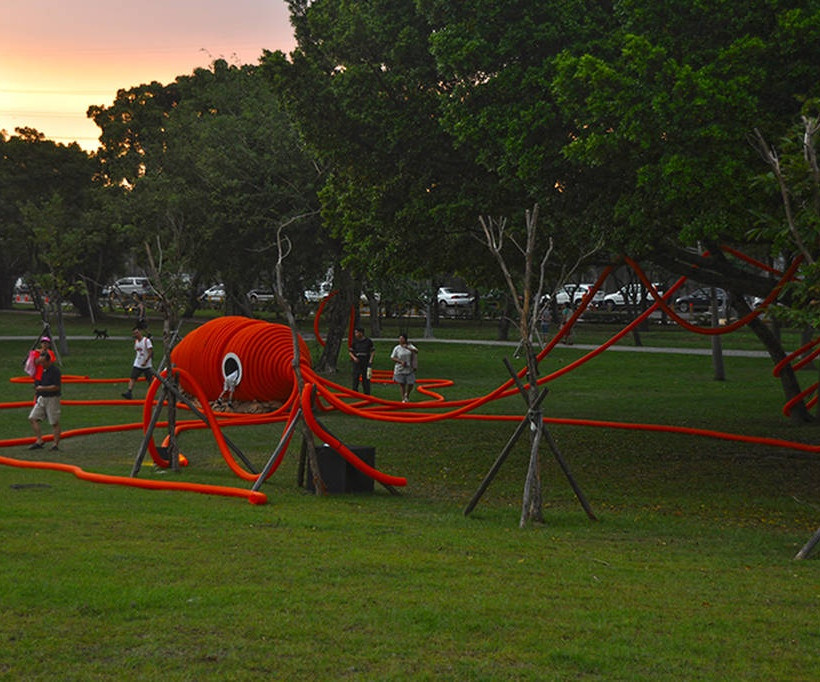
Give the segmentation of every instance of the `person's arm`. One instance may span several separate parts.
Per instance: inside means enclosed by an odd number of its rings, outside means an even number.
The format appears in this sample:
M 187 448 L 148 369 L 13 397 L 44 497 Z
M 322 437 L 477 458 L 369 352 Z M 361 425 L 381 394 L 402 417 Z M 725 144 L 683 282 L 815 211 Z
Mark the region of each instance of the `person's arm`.
M 53 373 L 49 373 L 48 379 L 53 383 L 48 384 L 39 384 L 36 388 L 37 395 L 45 393 L 56 393 L 60 391 L 60 383 L 54 383 Z
M 351 360 L 355 362 L 357 359 L 357 358 L 353 351 L 352 347 L 349 347 L 348 350 L 349 356 Z

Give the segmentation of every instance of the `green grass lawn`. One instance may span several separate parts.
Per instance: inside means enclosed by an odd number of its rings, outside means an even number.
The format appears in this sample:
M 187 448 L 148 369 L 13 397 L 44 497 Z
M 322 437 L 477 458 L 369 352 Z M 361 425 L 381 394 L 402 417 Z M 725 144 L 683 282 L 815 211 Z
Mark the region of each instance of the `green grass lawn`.
M 600 521 L 589 521 L 548 449 L 543 455 L 544 524 L 518 528 L 528 452 L 522 440 L 468 518 L 462 512 L 515 427 L 515 423 L 464 419 L 406 426 L 329 414 L 322 419 L 343 441 L 375 447 L 377 468 L 409 479 L 397 496 L 376 485 L 375 493 L 316 497 L 297 486 L 297 446 L 263 488 L 269 503 L 258 507 L 233 498 L 90 484 L 66 473 L 0 466 L 0 522 L 4 547 L 0 568 L 0 679 L 115 679 L 632 680 L 814 680 L 818 663 L 818 562 L 791 560 L 820 524 L 820 464 L 817 456 L 786 449 L 684 435 L 564 425 L 549 428 Z M 543 411 L 550 417 L 676 425 L 817 443 L 817 427 L 797 427 L 781 415 L 782 393 L 766 358 L 726 358 L 727 381 L 713 382 L 709 356 L 609 352 L 550 383 Z M 451 377 L 448 400 L 483 395 L 508 378 L 502 363 L 511 347 L 433 343 L 412 332 L 420 348 L 420 377 Z M 141 441 L 139 430 L 66 439 L 59 460 L 101 473 L 128 476 Z M 183 433 L 180 445 L 191 464 L 177 474 L 144 467 L 139 477 L 249 487 L 226 468 L 208 431 Z M 63 373 L 101 377 L 126 377 L 133 355 L 129 340 L 70 340 Z M 63 407 L 64 429 L 140 421 L 140 404 Z M 281 425 L 229 428 L 228 434 L 257 466 L 263 464 L 281 436 Z M 0 336 L 36 337 L 41 323 L 32 315 L 0 313 Z M 18 376 L 29 340 L 0 341 L 0 377 Z M 0 409 L 0 440 L 31 435 L 24 408 Z M 65 399 L 119 398 L 121 384 L 66 384 Z M 559 347 L 541 365 L 546 375 L 583 355 L 576 347 Z M 483 407 L 482 414 L 520 415 L 523 402 L 516 396 Z M 30 386 L 0 381 L 0 402 L 30 399 Z M 128 320 L 110 317 L 105 322 L 114 336 L 127 336 Z M 386 370 L 391 343 L 378 343 L 376 365 Z M 92 326 L 71 317 L 69 335 L 89 335 Z M 0 448 L 2 457 L 31 459 L 26 448 Z M 394 385 L 376 385 L 373 394 L 395 399 Z M 483 325 L 463 325 L 463 334 L 481 339 Z M 464 321 L 446 321 L 436 336 L 443 336 Z M 588 330 L 590 343 L 615 330 Z M 681 336 L 673 345 L 704 342 Z

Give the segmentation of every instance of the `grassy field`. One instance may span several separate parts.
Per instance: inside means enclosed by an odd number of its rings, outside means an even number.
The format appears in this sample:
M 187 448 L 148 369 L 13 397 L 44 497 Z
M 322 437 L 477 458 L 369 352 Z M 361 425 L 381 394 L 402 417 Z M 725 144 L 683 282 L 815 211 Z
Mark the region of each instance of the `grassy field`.
M 528 450 L 520 443 L 469 517 L 464 508 L 514 429 L 512 422 L 461 419 L 416 426 L 376 422 L 330 414 L 323 420 L 343 441 L 376 447 L 376 467 L 409 480 L 397 496 L 377 485 L 374 493 L 319 498 L 298 487 L 296 447 L 265 487 L 269 504 L 256 507 L 238 499 L 90 484 L 64 473 L 0 466 L 0 519 L 4 555 L 0 565 L 0 679 L 225 679 L 520 680 L 815 680 L 818 661 L 818 562 L 791 560 L 820 524 L 820 459 L 784 448 L 660 432 L 558 425 L 549 428 L 600 521 L 589 521 L 552 456 L 543 453 L 544 525 L 517 528 Z M 796 427 L 781 415 L 782 394 L 766 359 L 726 357 L 727 381 L 714 382 L 708 356 L 610 352 L 552 382 L 544 406 L 547 417 L 674 425 L 817 443 L 817 427 Z M 511 347 L 426 342 L 410 327 L 421 349 L 421 377 L 452 378 L 448 400 L 484 395 L 507 378 L 502 362 Z M 62 358 L 64 374 L 125 378 L 133 356 L 125 318 L 103 320 L 114 340 L 91 341 L 88 321 L 69 318 L 69 353 Z M 142 438 L 139 430 L 67 438 L 58 460 L 107 474 L 128 476 Z M 177 475 L 143 467 L 140 477 L 248 487 L 229 471 L 207 431 L 185 432 L 180 444 L 191 464 Z M 20 376 L 22 356 L 41 328 L 37 317 L 18 312 L 0 314 L 0 335 L 24 338 L 0 341 L 0 376 Z M 68 406 L 63 409 L 64 429 L 138 422 L 141 404 Z M 279 441 L 281 425 L 234 428 L 227 433 L 259 467 Z M 448 320 L 435 332 L 438 338 L 494 338 L 494 326 Z M 66 384 L 64 399 L 117 399 L 122 384 Z M 0 409 L 0 440 L 31 435 L 24 408 Z M 645 334 L 644 345 L 709 345 L 681 332 L 654 330 Z M 545 375 L 582 356 L 578 347 L 559 347 L 542 364 Z M 30 386 L 0 382 L 0 403 L 30 399 Z M 522 402 L 516 396 L 489 405 L 482 413 L 520 415 Z M 601 342 L 614 329 L 579 328 L 577 342 Z M 392 341 L 378 343 L 376 365 L 386 370 Z M 31 459 L 31 452 L 20 446 L 0 449 L 2 457 Z M 376 385 L 373 394 L 395 399 L 394 385 Z M 736 336 L 723 347 L 745 347 L 746 341 Z

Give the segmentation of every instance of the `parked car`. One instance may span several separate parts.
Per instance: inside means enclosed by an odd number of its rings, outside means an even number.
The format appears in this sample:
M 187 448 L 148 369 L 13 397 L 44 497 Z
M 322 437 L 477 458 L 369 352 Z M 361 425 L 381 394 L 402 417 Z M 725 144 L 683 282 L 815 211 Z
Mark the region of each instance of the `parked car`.
M 28 284 L 23 277 L 18 277 L 15 282 L 13 291 L 15 295 L 29 294 L 30 289 Z
M 458 291 L 454 289 L 446 287 L 440 287 L 437 293 L 437 301 L 440 311 L 445 312 L 453 311 L 457 309 L 463 309 L 470 308 L 475 300 L 474 296 L 467 292 Z
M 317 289 L 304 290 L 304 297 L 306 301 L 314 303 L 322 301 L 325 298 L 332 292 L 332 282 L 326 281 L 321 283 Z
M 675 306 L 679 312 L 700 311 L 704 311 L 709 310 L 711 303 L 711 287 L 701 287 L 688 294 L 678 297 L 675 301 Z M 722 288 L 714 288 L 718 306 L 722 308 L 726 306 L 727 300 L 727 294 Z
M 542 305 L 549 303 L 554 295 L 556 305 L 560 308 L 570 301 L 574 309 L 579 306 L 584 296 L 593 288 L 593 284 L 583 283 L 568 283 L 561 286 L 551 295 L 548 294 L 542 297 Z M 588 308 L 598 308 L 603 304 L 604 294 L 599 290 L 595 294 Z
M 646 290 L 642 283 L 636 282 L 632 282 L 627 284 L 619 290 L 605 295 L 603 299 L 602 307 L 608 311 L 612 311 L 632 305 L 639 304 L 644 300 L 649 304 L 653 303 L 654 299 L 649 291 Z M 660 293 L 664 292 L 661 283 L 653 283 L 653 287 Z
M 246 295 L 251 304 L 264 303 L 275 301 L 276 297 L 275 293 L 270 289 L 259 288 L 248 291 Z
M 203 292 L 200 296 L 200 300 L 203 302 L 216 305 L 223 303 L 226 296 L 224 284 L 214 284 Z
M 135 276 L 119 278 L 112 285 L 104 287 L 101 292 L 104 297 L 112 297 L 129 298 L 134 294 L 145 295 L 154 293 L 154 290 L 148 278 Z

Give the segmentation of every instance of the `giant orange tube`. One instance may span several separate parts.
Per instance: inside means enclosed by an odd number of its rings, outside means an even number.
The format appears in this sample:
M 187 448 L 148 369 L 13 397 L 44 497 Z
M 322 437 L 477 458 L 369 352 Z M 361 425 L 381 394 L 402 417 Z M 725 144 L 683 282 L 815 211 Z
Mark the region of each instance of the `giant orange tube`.
M 194 376 L 207 401 L 214 401 L 222 391 L 228 364 L 236 368 L 241 376 L 233 397 L 240 401 L 283 401 L 290 397 L 294 383 L 292 333 L 288 326 L 236 316 L 229 316 L 212 320 L 189 333 L 172 351 L 171 358 L 174 365 L 186 370 L 189 376 Z M 300 364 L 309 367 L 311 363 L 309 348 L 302 338 L 298 337 Z M 193 387 L 183 378 L 182 388 L 193 393 Z
M 347 446 L 321 426 L 313 413 L 311 404 L 312 384 L 306 383 L 302 393 L 302 398 L 301 402 L 303 414 L 310 429 L 321 439 L 333 448 L 349 463 L 362 473 L 385 485 L 400 486 L 406 486 L 406 478 L 388 475 L 381 472 L 364 462 L 351 451 Z

